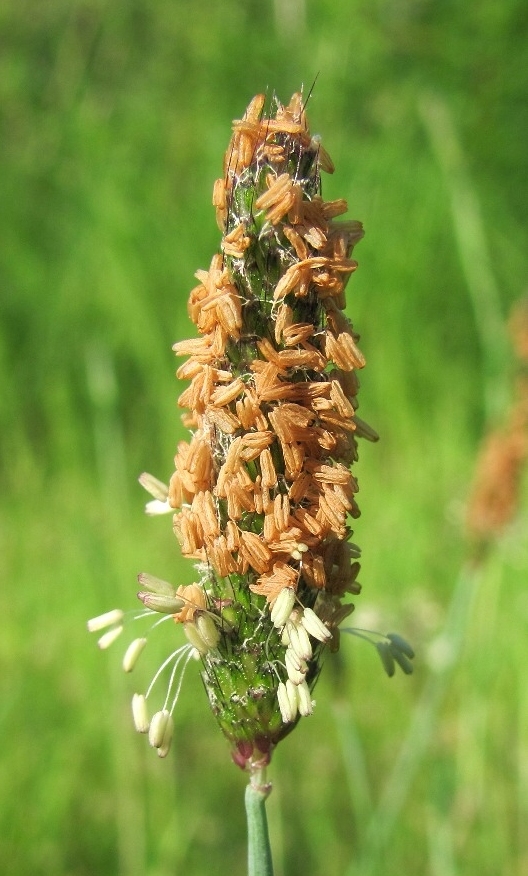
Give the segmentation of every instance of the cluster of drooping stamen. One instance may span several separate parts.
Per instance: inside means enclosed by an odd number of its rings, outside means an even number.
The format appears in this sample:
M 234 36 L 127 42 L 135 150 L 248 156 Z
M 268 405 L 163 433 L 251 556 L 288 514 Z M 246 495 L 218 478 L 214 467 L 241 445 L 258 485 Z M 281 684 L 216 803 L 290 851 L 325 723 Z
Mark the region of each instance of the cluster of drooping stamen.
M 172 716 L 178 700 L 186 667 L 191 658 L 199 659 L 199 652 L 191 643 L 177 648 L 165 659 L 154 675 L 145 694 L 134 694 L 132 701 L 132 714 L 135 727 L 138 732 L 148 734 L 150 744 L 156 749 L 159 756 L 164 757 L 168 754 L 173 736 L 173 721 Z M 103 632 L 97 643 L 102 650 L 109 648 L 123 632 L 125 624 L 132 620 L 155 619 L 152 628 L 172 619 L 172 613 L 177 610 L 182 611 L 186 604 L 184 597 L 176 597 L 174 588 L 166 582 L 142 572 L 137 578 L 144 588 L 138 595 L 147 608 L 138 614 L 130 613 L 128 617 L 121 609 L 111 610 L 88 621 L 88 631 L 93 632 Z M 122 662 L 123 670 L 128 673 L 133 670 L 147 643 L 147 635 L 132 639 L 125 652 Z M 155 686 L 165 671 L 171 670 L 162 707 L 149 716 L 147 701 Z
M 333 172 L 333 164 L 317 138 L 310 135 L 301 94 L 295 94 L 286 107 L 276 100 L 274 115 L 264 114 L 264 95 L 253 98 L 242 120 L 235 121 L 222 176 L 214 185 L 213 202 L 222 234 L 221 253 L 214 255 L 208 271 L 197 271 L 198 284 L 190 294 L 188 311 L 201 337 L 176 343 L 175 353 L 189 357 L 176 374 L 191 383 L 179 398 L 191 439 L 179 443 L 169 486 L 146 474 L 139 481 L 153 497 L 146 513 L 174 512 L 174 528 L 184 556 L 197 561 L 197 582 L 177 589 L 148 575 L 139 576 L 144 589 L 138 594 L 147 611 L 162 612 L 182 625 L 190 644 L 185 652 L 178 649 L 159 670 L 173 664 L 169 692 L 163 706 L 149 722 L 143 697 L 135 694 L 133 708 L 136 729 L 147 731 L 159 754 L 167 753 L 171 732 L 169 698 L 175 703 L 180 687 L 174 680 L 184 655 L 201 657 L 204 683 L 213 713 L 232 746 L 233 759 L 239 766 L 257 769 L 266 764 L 276 743 L 313 709 L 312 692 L 319 674 L 324 651 L 339 649 L 339 623 L 354 610 L 346 595 L 359 593 L 359 548 L 350 541 L 349 517 L 358 517 L 357 483 L 349 468 L 357 460 L 357 436 L 376 441 L 377 435 L 356 415 L 358 383 L 356 371 L 365 364 L 351 324 L 344 314 L 346 282 L 357 266 L 350 253 L 363 234 L 359 221 L 334 221 L 348 209 L 345 200 L 324 201 L 321 195 L 320 171 Z M 394 671 L 394 659 L 408 672 L 411 649 L 405 652 L 397 639 L 385 638 L 378 648 L 387 670 Z M 144 646 L 138 642 L 129 653 L 131 665 Z M 104 646 L 116 637 L 112 629 L 101 638 Z

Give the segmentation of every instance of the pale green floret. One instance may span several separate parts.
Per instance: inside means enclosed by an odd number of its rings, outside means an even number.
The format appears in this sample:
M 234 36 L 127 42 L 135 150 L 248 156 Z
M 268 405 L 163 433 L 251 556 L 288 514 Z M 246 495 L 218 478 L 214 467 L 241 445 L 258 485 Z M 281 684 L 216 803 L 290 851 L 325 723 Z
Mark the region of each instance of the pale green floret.
M 185 601 L 178 597 L 140 591 L 137 595 L 138 598 L 145 606 L 153 611 L 164 614 L 174 614 L 180 611 L 185 606 Z
M 139 657 L 147 643 L 147 639 L 143 637 L 141 638 L 137 638 L 130 643 L 124 655 L 122 664 L 124 672 L 131 672 L 135 666 Z
M 123 626 L 119 624 L 119 626 L 109 630 L 100 637 L 98 641 L 98 645 L 100 649 L 104 650 L 110 647 L 117 638 L 119 637 L 123 630 Z
M 150 724 L 148 713 L 145 696 L 141 694 L 134 694 L 132 700 L 132 710 L 134 725 L 137 732 L 142 733 L 148 733 Z
M 152 747 L 156 748 L 160 748 L 163 743 L 165 734 L 170 717 L 170 713 L 166 708 L 154 714 L 150 723 L 149 731 L 149 742 Z
M 124 612 L 120 609 L 114 609 L 91 619 L 87 623 L 88 632 L 96 632 L 106 628 L 115 624 L 119 624 L 123 620 Z
M 217 647 L 220 637 L 220 632 L 213 619 L 210 615 L 197 613 L 195 622 L 197 630 L 203 640 L 210 650 Z
M 210 647 L 202 636 L 194 622 L 188 621 L 183 624 L 184 632 L 192 646 L 201 654 L 206 654 L 210 649 Z
M 170 583 L 148 573 L 142 572 L 138 574 L 137 579 L 139 584 L 148 591 L 155 594 L 174 597 L 176 594 L 176 590 Z

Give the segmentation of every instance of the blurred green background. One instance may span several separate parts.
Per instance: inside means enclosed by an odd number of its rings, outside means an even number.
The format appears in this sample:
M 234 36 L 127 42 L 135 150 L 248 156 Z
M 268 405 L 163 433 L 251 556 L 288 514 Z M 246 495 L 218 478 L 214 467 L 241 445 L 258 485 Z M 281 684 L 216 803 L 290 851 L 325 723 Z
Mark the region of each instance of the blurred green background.
M 5 613 L 0 635 L 0 856 L 3 872 L 20 876 L 243 874 L 245 870 L 244 776 L 234 767 L 209 711 L 195 665 L 188 670 L 177 711 L 174 749 L 162 762 L 131 728 L 129 701 L 167 652 L 174 629 L 161 628 L 131 679 L 120 672 L 121 641 L 102 654 L 85 630 L 85 619 L 115 606 L 135 607 L 135 576 L 143 569 L 180 584 L 193 580 L 192 566 L 181 561 L 168 518 L 147 520 L 137 474 L 146 469 L 167 480 L 181 428 L 171 343 L 195 333 L 185 313 L 195 269 L 206 268 L 220 240 L 210 199 L 234 118 L 240 117 L 253 93 L 275 90 L 283 101 L 318 77 L 308 114 L 336 165 L 336 174 L 324 180 L 325 197 L 347 197 L 351 217 L 363 219 L 368 233 L 356 252 L 361 266 L 348 287 L 349 310 L 369 363 L 362 377 L 361 414 L 381 432 L 380 444 L 360 446 L 360 518 L 354 532 L 363 549 L 363 593 L 358 599 L 357 624 L 404 633 L 417 647 L 415 676 L 386 679 L 373 648 L 345 636 L 338 660 L 328 662 L 317 690 L 317 708 L 278 749 L 270 774 L 275 786 L 268 807 L 277 876 L 528 874 L 528 693 L 525 674 L 528 609 L 526 508 L 494 547 L 479 577 L 464 575 L 463 519 L 477 448 L 488 423 L 500 422 L 511 392 L 511 359 L 503 323 L 512 303 L 526 292 L 528 175 L 528 8 L 523 0 L 460 2 L 453 0 L 220 0 L 39 0 L 4 0 L 0 9 L 1 194 L 0 199 L 0 563 Z

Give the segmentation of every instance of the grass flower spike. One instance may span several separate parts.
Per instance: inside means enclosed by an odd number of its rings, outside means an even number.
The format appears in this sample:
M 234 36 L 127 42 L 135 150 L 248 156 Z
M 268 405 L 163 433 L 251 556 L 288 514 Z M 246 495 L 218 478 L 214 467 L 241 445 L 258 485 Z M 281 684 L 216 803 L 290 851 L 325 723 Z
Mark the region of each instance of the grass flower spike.
M 241 120 L 235 120 L 221 178 L 214 184 L 213 203 L 223 240 L 208 269 L 197 271 L 198 285 L 191 291 L 187 309 L 200 337 L 174 344 L 175 353 L 186 358 L 176 374 L 190 381 L 178 402 L 191 437 L 178 445 L 174 472 L 168 485 L 145 473 L 139 480 L 152 497 L 146 508 L 148 514 L 172 513 L 174 530 L 184 556 L 195 562 L 197 574 L 194 584 L 178 587 L 144 572 L 139 575 L 142 618 L 181 625 L 187 643 L 176 648 L 158 669 L 145 695 L 133 695 L 133 722 L 163 758 L 168 753 L 173 731 L 172 717 L 187 664 L 192 657 L 202 662 L 202 677 L 213 714 L 231 746 L 233 760 L 254 777 L 264 770 L 277 743 L 314 710 L 313 692 L 325 652 L 339 650 L 339 625 L 354 609 L 347 597 L 359 594 L 359 548 L 351 542 L 350 518 L 358 517 L 357 482 L 350 469 L 357 458 L 357 437 L 378 438 L 357 415 L 358 370 L 365 364 L 353 327 L 345 313 L 345 286 L 358 264 L 350 257 L 364 230 L 358 221 L 337 219 L 348 210 L 345 200 L 324 201 L 321 192 L 321 171 L 333 172 L 333 166 L 318 137 L 310 135 L 302 96 L 295 93 L 286 107 L 275 98 L 272 113 L 266 113 L 264 95 L 253 98 Z M 395 663 L 410 673 L 412 650 L 399 638 L 348 629 L 376 646 L 386 671 L 393 675 Z M 90 630 L 106 629 L 98 644 L 107 648 L 127 623 L 121 612 L 110 612 L 90 622 Z M 148 636 L 140 635 L 127 648 L 122 666 L 129 673 L 143 653 Z M 164 672 L 169 673 L 168 692 L 152 716 L 146 703 Z M 259 801 L 269 786 L 261 784 L 255 792 Z
M 376 437 L 356 416 L 358 383 L 355 371 L 365 365 L 352 326 L 344 314 L 346 282 L 358 266 L 350 254 L 364 233 L 358 221 L 335 221 L 348 207 L 343 199 L 327 202 L 321 196 L 321 171 L 333 172 L 333 164 L 317 138 L 310 135 L 301 94 L 295 94 L 286 107 L 276 100 L 273 115 L 264 113 L 265 96 L 254 97 L 241 120 L 235 121 L 222 176 L 214 185 L 213 202 L 222 236 L 221 253 L 214 255 L 208 271 L 197 271 L 198 284 L 190 294 L 188 311 L 201 337 L 175 344 L 175 353 L 188 357 L 177 373 L 191 382 L 178 401 L 192 437 L 179 445 L 167 500 L 176 511 L 173 525 L 184 555 L 199 563 L 200 610 L 177 617 L 203 660 L 203 678 L 213 712 L 233 748 L 233 758 L 241 766 L 267 762 L 276 743 L 292 729 L 300 715 L 312 713 L 311 693 L 319 675 L 323 650 L 338 647 L 337 625 L 354 607 L 342 598 L 359 593 L 357 547 L 349 542 L 348 516 L 358 517 L 357 484 L 348 467 L 357 459 L 356 436 Z

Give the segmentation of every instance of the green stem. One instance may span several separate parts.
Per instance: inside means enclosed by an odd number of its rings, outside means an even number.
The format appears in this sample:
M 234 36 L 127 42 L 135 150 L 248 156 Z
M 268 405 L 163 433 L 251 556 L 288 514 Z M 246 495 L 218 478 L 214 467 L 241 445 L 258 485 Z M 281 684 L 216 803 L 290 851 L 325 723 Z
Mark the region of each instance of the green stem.
M 245 803 L 247 819 L 248 837 L 248 876 L 273 876 L 273 868 L 265 805 L 266 800 L 271 790 L 271 784 L 265 782 L 265 769 L 260 769 L 252 774 L 245 793 Z

